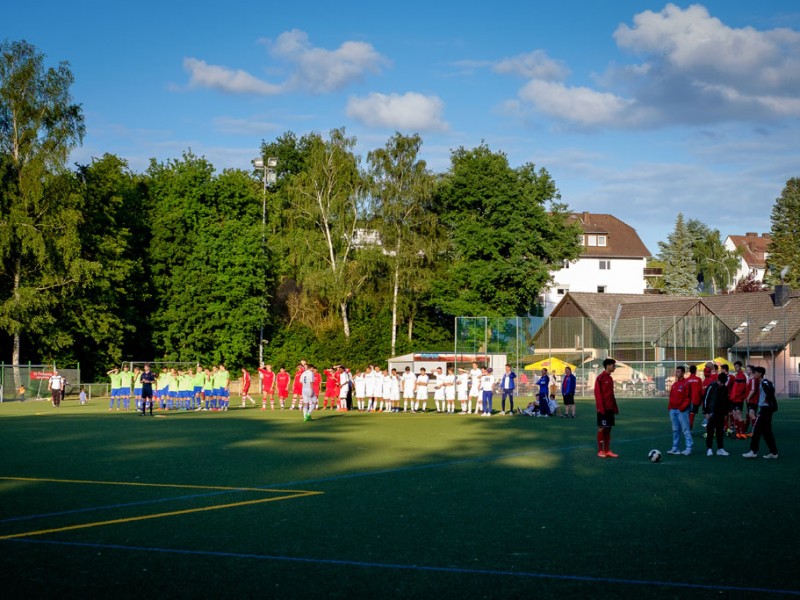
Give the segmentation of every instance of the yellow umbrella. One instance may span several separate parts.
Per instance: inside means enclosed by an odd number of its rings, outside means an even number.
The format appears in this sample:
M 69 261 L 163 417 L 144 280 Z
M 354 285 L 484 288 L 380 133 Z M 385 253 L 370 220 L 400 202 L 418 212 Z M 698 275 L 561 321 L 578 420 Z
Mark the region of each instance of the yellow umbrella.
M 573 371 L 577 370 L 575 366 L 556 357 L 550 357 L 525 366 L 524 370 L 541 370 L 542 368 L 546 368 L 552 371 L 555 371 L 559 373 L 563 373 L 566 367 L 570 367 Z
M 717 357 L 710 361 L 705 361 L 697 364 L 698 367 L 705 367 L 706 362 L 712 362 L 721 366 L 721 365 L 726 364 L 730 369 L 734 369 L 734 364 L 727 359 L 723 357 Z

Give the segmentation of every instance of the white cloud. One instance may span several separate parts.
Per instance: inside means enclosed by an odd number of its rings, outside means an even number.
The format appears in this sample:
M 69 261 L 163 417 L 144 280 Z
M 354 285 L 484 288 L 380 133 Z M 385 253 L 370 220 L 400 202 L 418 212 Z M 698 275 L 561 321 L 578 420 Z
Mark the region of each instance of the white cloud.
M 265 41 L 271 56 L 289 65 L 289 74 L 285 81 L 277 84 L 265 81 L 243 70 L 214 65 L 195 58 L 184 58 L 184 68 L 190 75 L 190 88 L 208 88 L 238 94 L 275 95 L 291 91 L 302 91 L 318 94 L 334 92 L 362 79 L 368 74 L 379 74 L 382 67 L 391 63 L 388 59 L 376 51 L 372 45 L 364 42 L 346 41 L 333 51 L 313 46 L 310 42 L 307 33 L 295 29 L 280 34 L 274 42 Z
M 543 114 L 561 120 L 568 121 L 577 125 L 591 128 L 599 126 L 612 125 L 631 127 L 637 126 L 649 119 L 648 111 L 641 108 L 634 100 L 623 98 L 607 92 L 599 92 L 587 87 L 568 87 L 562 83 L 534 80 L 525 85 L 519 92 L 519 97 L 532 105 Z
M 275 95 L 285 90 L 284 86 L 268 83 L 257 78 L 242 70 L 236 70 L 216 65 L 210 65 L 204 61 L 192 58 L 184 58 L 184 68 L 190 75 L 190 87 L 197 88 L 209 88 L 231 93 L 244 94 Z
M 378 53 L 372 45 L 364 42 L 347 41 L 333 51 L 312 46 L 306 33 L 296 29 L 281 34 L 272 45 L 270 52 L 273 56 L 281 58 L 295 65 L 295 70 L 290 79 L 290 87 L 297 89 L 304 89 L 313 93 L 324 93 L 337 91 L 351 83 L 362 80 L 367 73 L 379 74 L 382 66 L 389 64 L 389 60 Z
M 563 81 L 569 74 L 569 69 L 560 61 L 553 60 L 542 50 L 537 50 L 498 61 L 492 67 L 495 72 L 501 74 L 514 74 L 527 78 L 548 81 Z
M 648 128 L 677 124 L 701 124 L 728 121 L 758 122 L 800 117 L 800 32 L 788 29 L 758 30 L 752 27 L 732 28 L 710 14 L 705 7 L 696 4 L 684 9 L 668 3 L 661 12 L 645 11 L 634 16 L 632 25 L 622 24 L 613 32 L 618 47 L 636 56 L 637 62 L 625 65 L 611 64 L 603 75 L 596 77 L 597 88 L 565 85 L 566 67 L 539 51 L 499 61 L 494 68 L 495 72 L 523 75 L 531 80 L 522 87 L 518 95 L 523 105 L 543 115 L 579 128 Z
M 437 96 L 427 96 L 413 92 L 409 92 L 404 95 L 372 93 L 365 97 L 350 97 L 346 110 L 348 117 L 355 119 L 370 127 L 394 128 L 399 130 L 420 132 L 427 131 L 443 131 L 448 129 L 448 125 L 443 119 L 444 102 Z

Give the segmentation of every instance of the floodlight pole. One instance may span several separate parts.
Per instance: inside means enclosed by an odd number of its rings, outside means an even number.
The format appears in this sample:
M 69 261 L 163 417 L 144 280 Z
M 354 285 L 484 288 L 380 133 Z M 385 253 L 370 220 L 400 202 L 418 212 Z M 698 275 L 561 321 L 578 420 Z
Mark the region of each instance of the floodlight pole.
M 274 157 L 269 157 L 265 160 L 260 157 L 251 161 L 255 169 L 261 171 L 263 187 L 262 196 L 262 252 L 266 255 L 266 207 L 267 191 L 268 185 L 275 182 L 276 176 L 276 168 L 278 163 L 278 159 Z M 259 350 L 259 366 L 263 365 L 264 339 L 264 325 L 263 320 L 260 327 Z

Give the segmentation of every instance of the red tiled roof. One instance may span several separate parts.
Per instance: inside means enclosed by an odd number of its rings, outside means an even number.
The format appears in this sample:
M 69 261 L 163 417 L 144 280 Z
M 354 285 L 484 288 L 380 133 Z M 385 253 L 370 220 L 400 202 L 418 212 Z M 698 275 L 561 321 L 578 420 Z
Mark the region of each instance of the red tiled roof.
M 636 258 L 651 257 L 650 253 L 637 234 L 636 230 L 612 215 L 583 212 L 584 213 L 571 213 L 568 218 L 568 222 L 577 222 L 582 228 L 585 234 L 594 234 L 607 235 L 607 246 L 584 246 L 581 254 L 583 258 L 589 257 L 598 258 L 604 257 L 611 258 Z
M 771 239 L 770 234 L 763 234 L 760 237 L 756 234 L 749 234 L 745 235 L 732 235 L 728 236 L 736 247 L 742 250 L 742 256 L 749 268 L 760 268 L 762 269 L 766 267 L 766 256 Z

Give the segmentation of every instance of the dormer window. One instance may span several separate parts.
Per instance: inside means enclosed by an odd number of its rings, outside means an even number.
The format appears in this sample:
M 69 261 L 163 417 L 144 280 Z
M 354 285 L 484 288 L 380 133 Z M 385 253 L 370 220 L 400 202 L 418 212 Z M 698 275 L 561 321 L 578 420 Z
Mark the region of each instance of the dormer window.
M 589 247 L 594 247 L 598 245 L 598 236 L 596 235 L 587 235 L 586 238 L 586 245 Z
M 607 246 L 607 236 L 603 235 L 598 235 L 597 238 L 597 246 L 603 247 Z

